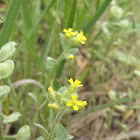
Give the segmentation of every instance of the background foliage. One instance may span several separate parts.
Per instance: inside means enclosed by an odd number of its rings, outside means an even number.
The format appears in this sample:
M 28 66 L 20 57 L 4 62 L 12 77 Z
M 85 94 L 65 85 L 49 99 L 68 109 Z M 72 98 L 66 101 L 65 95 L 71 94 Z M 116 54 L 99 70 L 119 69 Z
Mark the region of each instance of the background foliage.
M 139 0 L 115 0 L 117 1 L 109 0 L 26 0 L 0 0 L 0 19 L 4 21 L 3 27 L 1 24 L 0 45 L 1 46 L 10 40 L 19 43 L 14 59 L 15 63 L 15 70 L 11 80 L 7 80 L 3 81 L 12 87 L 12 91 L 7 102 L 5 100 L 3 112 L 8 115 L 14 110 L 20 112 L 23 116 L 19 121 L 10 126 L 5 126 L 5 133 L 15 134 L 20 127 L 26 124 L 30 126 L 32 130 L 32 140 L 42 135 L 34 125 L 34 123 L 42 124 L 45 128 L 50 129 L 54 115 L 48 108 L 48 102 L 46 98 L 46 90 L 50 84 L 56 90 L 64 85 L 68 85 L 67 79 L 71 77 L 77 79 L 81 80 L 84 86 L 80 90 L 80 98 L 88 101 L 88 105 L 85 111 L 78 114 L 74 113 L 63 117 L 62 122 L 64 124 L 71 134 L 75 135 L 75 139 L 81 140 L 102 139 L 107 140 L 116 138 L 117 140 L 130 138 L 133 137 L 139 139 L 140 133 L 138 132 L 140 120 L 139 106 L 139 95 L 140 87 L 139 83 L 140 69 L 140 65 L 139 61 L 140 55 L 139 51 L 140 47 L 139 35 L 140 31 L 139 18 Z M 76 54 L 74 60 L 62 60 L 49 78 L 45 64 L 47 56 L 57 59 L 63 51 L 63 45 L 60 40 L 61 38 L 60 33 L 62 33 L 64 28 L 68 28 L 70 27 L 78 31 L 83 30 L 87 38 L 87 43 L 83 46 L 79 46 L 79 50 Z

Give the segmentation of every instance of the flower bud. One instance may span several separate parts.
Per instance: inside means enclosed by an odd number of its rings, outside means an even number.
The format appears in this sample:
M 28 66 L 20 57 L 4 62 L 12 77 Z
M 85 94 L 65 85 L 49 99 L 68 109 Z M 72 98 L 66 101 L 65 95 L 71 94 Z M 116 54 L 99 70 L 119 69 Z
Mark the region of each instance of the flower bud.
M 53 104 L 49 104 L 49 106 L 53 111 L 57 112 L 59 109 L 59 108 L 58 104 L 54 103 Z
M 2 62 L 12 57 L 14 54 L 16 50 L 16 46 L 15 48 L 16 44 L 15 42 L 9 42 L 3 46 L 2 47 L 0 50 L 0 62 Z
M 48 89 L 49 94 L 52 94 L 54 92 L 52 88 L 50 86 Z
M 74 55 L 73 54 L 69 54 L 65 57 L 68 57 L 66 58 L 70 60 L 74 59 Z

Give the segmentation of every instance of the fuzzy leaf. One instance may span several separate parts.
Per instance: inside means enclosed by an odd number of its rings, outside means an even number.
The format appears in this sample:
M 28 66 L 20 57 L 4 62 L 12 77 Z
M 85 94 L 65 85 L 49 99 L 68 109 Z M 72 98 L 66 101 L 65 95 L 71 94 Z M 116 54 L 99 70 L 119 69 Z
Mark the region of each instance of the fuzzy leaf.
M 21 115 L 19 112 L 15 112 L 13 113 L 8 116 L 5 115 L 4 118 L 3 123 L 5 124 L 9 124 L 14 122 L 18 120 Z
M 117 98 L 116 92 L 114 90 L 110 90 L 112 91 L 109 91 L 109 98 L 112 100 L 116 100 Z
M 50 69 L 55 65 L 56 61 L 56 60 L 50 57 L 47 57 L 46 61 L 47 59 L 46 64 L 46 68 L 47 70 Z
M 43 140 L 45 139 L 41 136 L 36 139 L 37 140 Z
M 48 137 L 49 134 L 48 131 L 44 128 L 45 127 L 37 123 L 35 123 L 33 124 L 37 127 Z
M 8 60 L 2 63 L 0 63 L 0 80 L 7 78 L 13 73 L 14 67 L 14 62 L 12 60 Z
M 65 48 L 67 45 L 66 36 L 64 34 L 60 33 L 60 42 L 63 48 Z
M 1 87 L 0 85 L 0 102 L 2 102 L 6 100 L 9 94 L 8 93 L 10 92 L 11 88 L 10 87 L 6 85 L 2 85 Z
M 73 49 L 69 49 L 67 52 L 67 54 L 71 54 L 75 55 L 79 50 L 78 48 L 71 48 Z
M 58 91 L 59 93 L 63 93 L 67 91 L 67 89 L 64 85 L 64 87 L 61 87 Z
M 26 125 L 21 128 L 19 130 L 17 134 L 17 140 L 30 140 L 30 127 L 27 125 Z
M 2 47 L 0 50 L 0 62 L 2 62 L 12 57 L 14 54 L 16 50 L 16 46 L 15 48 L 16 44 L 15 42 L 9 42 L 3 46 Z
M 116 50 L 113 55 L 114 55 L 115 58 L 119 61 L 126 64 L 131 65 L 136 65 L 137 64 L 137 60 L 134 56 L 126 54 L 126 53 L 121 52 L 117 50 Z
M 55 140 L 69 140 L 73 139 L 73 136 L 69 135 L 66 129 L 60 124 L 59 123 L 56 127 L 55 132 L 55 137 L 56 135 Z
M 27 94 L 30 96 L 37 104 L 38 102 L 38 100 L 35 94 L 30 92 L 30 93 Z

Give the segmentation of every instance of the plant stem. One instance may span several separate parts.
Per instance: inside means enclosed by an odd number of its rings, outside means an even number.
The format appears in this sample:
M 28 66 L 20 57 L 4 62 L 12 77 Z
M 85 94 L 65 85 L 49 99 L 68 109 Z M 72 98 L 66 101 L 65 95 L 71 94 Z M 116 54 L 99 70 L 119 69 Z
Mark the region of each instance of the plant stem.
M 63 51 L 61 55 L 60 55 L 56 61 L 56 63 L 52 68 L 48 75 L 48 78 L 46 79 L 47 81 L 46 80 L 45 85 L 47 85 L 47 88 L 50 84 L 51 78 L 54 79 L 52 78 L 55 70 L 56 70 L 57 66 L 61 61 L 62 59 L 63 61 L 64 56 L 69 48 L 70 48 L 69 44 L 68 47 L 67 45 L 64 51 Z
M 50 133 L 48 140 L 52 140 L 53 138 L 54 133 L 56 126 L 59 122 L 62 116 L 63 116 L 63 112 L 59 113 L 58 113 L 53 123 Z
M 17 137 L 17 135 L 7 136 L 8 135 L 4 136 L 4 138 L 9 139 L 16 139 Z
M 0 140 L 4 140 L 3 137 L 3 130 L 2 121 L 2 117 L 0 115 Z

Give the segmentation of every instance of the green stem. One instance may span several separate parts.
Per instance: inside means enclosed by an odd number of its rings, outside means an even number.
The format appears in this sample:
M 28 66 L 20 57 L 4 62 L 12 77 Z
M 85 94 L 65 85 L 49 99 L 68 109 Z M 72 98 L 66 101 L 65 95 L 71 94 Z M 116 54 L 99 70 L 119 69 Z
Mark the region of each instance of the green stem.
M 55 65 L 54 65 L 50 71 L 47 79 L 46 80 L 45 85 L 49 86 L 50 84 L 50 80 L 51 82 L 50 78 L 51 79 L 53 75 L 55 70 L 56 70 L 57 66 L 61 61 L 62 59 L 63 61 L 64 56 L 69 48 L 70 48 L 69 44 L 60 56 L 59 56 L 57 60 Z
M 2 121 L 2 117 L 0 115 L 0 140 L 4 140 L 3 137 L 3 130 Z
M 63 112 L 59 113 L 58 113 L 53 123 L 50 133 L 48 140 L 52 140 L 54 135 L 54 133 L 56 126 L 59 122 L 62 116 L 63 116 Z
M 6 138 L 4 139 L 16 139 L 17 137 L 17 135 L 8 136 L 6 135 L 2 137 Z

